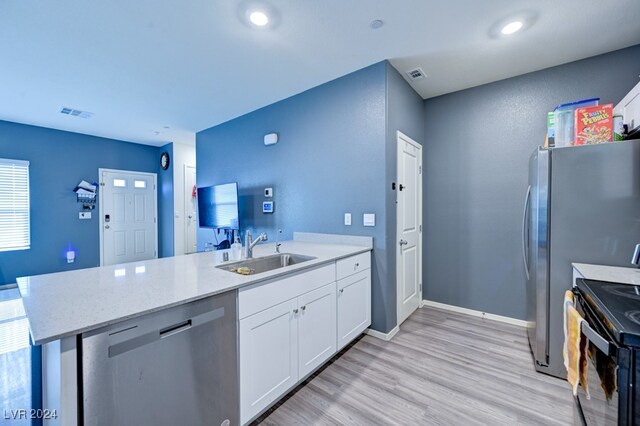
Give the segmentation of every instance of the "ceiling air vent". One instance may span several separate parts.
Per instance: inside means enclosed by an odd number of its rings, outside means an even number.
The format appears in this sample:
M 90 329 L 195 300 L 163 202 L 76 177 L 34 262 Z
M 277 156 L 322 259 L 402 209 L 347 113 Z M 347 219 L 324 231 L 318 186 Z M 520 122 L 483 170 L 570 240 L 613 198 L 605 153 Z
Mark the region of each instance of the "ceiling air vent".
M 91 118 L 93 114 L 94 113 L 79 110 L 66 107 L 62 107 L 60 111 L 60 113 L 81 118 Z
M 423 79 L 427 76 L 421 68 L 416 68 L 406 72 L 407 76 L 408 75 L 411 80 L 418 80 Z

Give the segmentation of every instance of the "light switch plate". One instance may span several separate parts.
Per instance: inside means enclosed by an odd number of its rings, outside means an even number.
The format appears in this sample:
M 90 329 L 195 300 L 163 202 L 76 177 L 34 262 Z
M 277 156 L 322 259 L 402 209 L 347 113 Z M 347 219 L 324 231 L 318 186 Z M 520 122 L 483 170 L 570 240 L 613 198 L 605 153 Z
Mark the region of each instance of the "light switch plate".
M 351 213 L 345 213 L 344 216 L 344 225 L 346 225 L 350 226 L 352 223 L 352 218 Z
M 271 187 L 269 187 L 264 189 L 264 195 L 266 198 L 270 198 L 273 197 L 273 188 Z
M 91 216 L 91 212 L 79 212 L 79 219 L 83 220 L 86 219 L 91 219 L 92 215 Z
M 375 225 L 375 214 L 369 213 L 370 214 L 365 213 L 364 215 L 363 213 L 363 226 L 368 227 L 374 227 Z

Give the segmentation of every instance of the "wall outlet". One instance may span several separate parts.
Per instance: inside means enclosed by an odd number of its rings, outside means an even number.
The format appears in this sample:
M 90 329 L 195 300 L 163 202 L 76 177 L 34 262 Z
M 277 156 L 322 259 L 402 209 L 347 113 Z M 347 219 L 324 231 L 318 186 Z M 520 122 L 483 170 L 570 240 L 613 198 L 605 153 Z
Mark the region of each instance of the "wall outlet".
M 79 212 L 79 219 L 83 220 L 87 219 L 91 219 L 92 215 L 91 216 L 91 212 Z
M 368 227 L 374 227 L 375 225 L 375 214 L 365 214 L 367 213 L 363 214 L 363 226 Z
M 264 200 L 262 209 L 263 213 L 265 213 L 270 214 L 274 212 L 274 202 L 272 201 L 265 201 Z
M 351 213 L 345 213 L 344 216 L 344 225 L 350 226 L 352 223 L 352 218 Z

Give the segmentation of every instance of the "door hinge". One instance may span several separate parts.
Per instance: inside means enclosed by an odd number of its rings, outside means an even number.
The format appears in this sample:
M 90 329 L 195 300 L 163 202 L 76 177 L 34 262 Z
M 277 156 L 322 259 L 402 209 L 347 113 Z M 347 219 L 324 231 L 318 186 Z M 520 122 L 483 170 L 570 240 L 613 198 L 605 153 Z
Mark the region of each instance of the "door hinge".
M 154 218 L 154 223 L 156 223 L 156 218 Z
M 422 172 L 422 166 L 419 166 L 419 174 L 423 173 Z
M 422 232 L 422 225 L 419 225 L 419 232 Z
M 101 186 L 105 186 L 105 183 L 104 182 L 100 182 L 99 186 L 100 185 Z
M 157 251 L 154 251 L 154 257 L 157 257 Z

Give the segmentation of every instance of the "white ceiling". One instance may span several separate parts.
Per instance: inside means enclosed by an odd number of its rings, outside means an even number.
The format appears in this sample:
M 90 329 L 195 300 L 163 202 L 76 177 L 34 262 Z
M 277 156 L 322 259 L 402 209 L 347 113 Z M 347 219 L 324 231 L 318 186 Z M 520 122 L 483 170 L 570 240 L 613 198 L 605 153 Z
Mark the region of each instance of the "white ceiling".
M 330 0 L 316 1 L 294 0 L 243 1 L 219 0 L 119 0 L 97 1 L 75 0 L 3 0 L 0 4 L 0 119 L 155 145 L 173 142 L 192 143 L 197 132 L 387 58 L 401 72 L 420 65 L 429 76 L 413 87 L 426 98 L 584 58 L 640 43 L 640 0 L 397 0 Z M 252 29 L 244 20 L 246 10 L 254 5 L 267 7 L 274 13 L 276 24 L 268 30 Z M 503 19 L 523 14 L 533 21 L 529 28 L 509 38 L 494 37 L 492 32 Z M 85 119 L 59 114 L 62 105 L 94 113 L 93 118 Z M 381 28 L 373 31 L 368 25 L 374 18 L 385 21 Z

